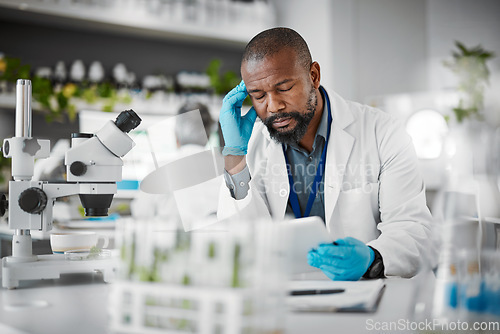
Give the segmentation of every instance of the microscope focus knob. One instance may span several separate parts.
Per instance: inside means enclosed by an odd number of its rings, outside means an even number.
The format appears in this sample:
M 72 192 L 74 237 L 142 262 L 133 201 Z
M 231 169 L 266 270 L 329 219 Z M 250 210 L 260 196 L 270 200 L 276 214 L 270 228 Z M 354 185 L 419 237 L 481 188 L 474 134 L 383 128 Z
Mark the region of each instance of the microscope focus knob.
M 76 176 L 81 176 L 85 174 L 87 170 L 87 166 L 82 162 L 80 161 L 76 161 L 72 163 L 71 162 L 70 169 L 71 174 L 75 175 Z
M 47 197 L 45 193 L 39 188 L 32 187 L 25 190 L 19 195 L 18 203 L 20 208 L 24 211 L 28 213 L 34 214 L 38 214 L 42 212 L 45 208 L 47 204 Z

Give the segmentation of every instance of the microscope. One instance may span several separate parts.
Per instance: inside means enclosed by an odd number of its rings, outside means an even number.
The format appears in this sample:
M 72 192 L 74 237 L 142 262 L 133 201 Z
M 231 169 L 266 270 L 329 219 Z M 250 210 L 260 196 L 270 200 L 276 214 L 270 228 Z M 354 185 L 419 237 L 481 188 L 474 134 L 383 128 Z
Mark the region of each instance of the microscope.
M 33 255 L 30 230 L 48 231 L 52 230 L 52 218 L 53 206 L 57 198 L 78 194 L 87 216 L 107 216 L 114 194 L 118 191 L 116 182 L 121 181 L 123 162 L 121 158 L 136 145 L 127 133 L 138 126 L 142 119 L 132 110 L 122 111 L 114 121 L 108 121 L 96 134 L 82 133 L 72 133 L 71 147 L 65 154 L 66 182 L 56 183 L 32 180 L 35 160 L 50 157 L 50 141 L 33 138 L 31 128 L 32 117 L 31 104 L 31 80 L 18 79 L 16 87 L 16 114 L 15 137 L 4 140 L 2 150 L 4 157 L 12 159 L 12 179 L 9 183 L 9 195 L 7 200 L 4 195 L 0 195 L 0 216 L 8 209 L 8 220 L 9 228 L 15 230 L 12 242 L 12 256 L 2 258 L 2 285 L 6 288 L 17 288 L 21 280 L 53 279 L 60 278 L 60 274 L 100 271 L 103 275 L 104 281 L 109 281 L 114 274 L 115 263 L 113 259 L 69 261 L 61 254 Z

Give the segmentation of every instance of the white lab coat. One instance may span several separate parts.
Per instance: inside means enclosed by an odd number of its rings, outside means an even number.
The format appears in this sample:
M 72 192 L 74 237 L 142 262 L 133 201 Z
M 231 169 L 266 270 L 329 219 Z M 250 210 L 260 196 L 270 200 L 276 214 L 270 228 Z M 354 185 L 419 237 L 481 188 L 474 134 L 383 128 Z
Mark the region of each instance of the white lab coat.
M 400 123 L 392 116 L 377 109 L 345 100 L 335 93 L 329 93 L 333 119 L 326 160 L 324 195 L 326 227 L 333 238 L 354 237 L 377 249 L 383 258 L 386 276 L 411 277 L 417 273 L 421 260 L 435 261 L 435 246 L 431 240 L 431 215 L 426 205 L 424 184 L 418 167 L 418 162 L 411 140 Z M 251 176 L 249 194 L 242 200 L 234 201 L 224 183 L 221 189 L 218 211 L 219 220 L 237 214 L 250 219 L 269 215 L 278 220 L 284 218 L 290 189 L 282 146 L 270 138 L 267 128 L 261 122 L 257 122 L 250 139 L 247 160 Z

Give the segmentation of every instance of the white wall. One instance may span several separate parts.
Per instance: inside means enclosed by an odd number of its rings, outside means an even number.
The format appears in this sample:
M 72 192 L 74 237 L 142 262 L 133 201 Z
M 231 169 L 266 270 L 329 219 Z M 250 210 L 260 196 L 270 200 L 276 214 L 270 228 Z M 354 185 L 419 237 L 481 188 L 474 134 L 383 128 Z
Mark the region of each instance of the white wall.
M 322 70 L 322 82 L 325 87 L 335 90 L 346 98 L 361 101 L 367 96 L 424 89 L 427 82 L 425 67 L 425 0 L 317 0 L 313 1 L 295 0 L 275 0 L 278 18 L 277 22 L 279 26 L 285 26 L 295 29 L 306 39 L 314 59 L 320 63 Z
M 333 0 L 333 31 L 334 81 L 335 89 L 342 95 L 347 98 L 364 102 L 368 96 L 424 90 L 427 83 L 427 73 L 425 69 L 426 60 L 425 19 L 425 0 Z
M 496 0 L 427 0 L 427 44 L 429 64 L 429 89 L 453 88 L 457 85 L 457 80 L 453 73 L 442 65 L 443 60 L 451 58 L 451 51 L 456 49 L 453 41 L 457 40 L 469 47 L 480 45 L 496 54 L 495 58 L 488 62 L 491 74 L 490 86 L 485 93 L 485 114 L 493 122 L 500 124 L 500 1 Z
M 320 64 L 321 72 L 321 82 L 327 89 L 333 87 L 333 61 L 332 24 L 331 15 L 333 2 L 330 0 L 316 0 L 312 1 L 296 0 L 275 0 L 277 12 L 277 25 L 291 28 L 297 31 L 306 41 L 310 49 L 313 59 Z
M 359 60 L 358 55 L 358 21 L 357 17 L 358 5 L 358 1 L 346 0 L 332 0 L 333 9 L 332 16 L 332 23 L 333 69 L 333 87 L 337 93 L 348 99 L 356 100 L 358 91 L 358 75 L 359 77 L 358 64 Z
M 454 47 L 454 40 L 460 40 L 469 47 L 481 44 L 484 48 L 494 51 L 497 56 L 490 64 L 492 74 L 490 87 L 486 93 L 486 109 L 489 114 L 500 120 L 500 20 L 500 0 L 331 0 L 330 6 L 326 11 L 330 11 L 332 15 L 328 18 L 331 29 L 333 88 L 345 97 L 367 103 L 369 96 L 427 91 L 455 87 L 456 79 L 453 74 L 442 65 L 443 60 L 449 58 Z M 325 14 L 320 14 L 315 21 L 308 22 L 313 31 L 315 24 L 322 27 L 322 23 L 314 23 L 323 18 Z

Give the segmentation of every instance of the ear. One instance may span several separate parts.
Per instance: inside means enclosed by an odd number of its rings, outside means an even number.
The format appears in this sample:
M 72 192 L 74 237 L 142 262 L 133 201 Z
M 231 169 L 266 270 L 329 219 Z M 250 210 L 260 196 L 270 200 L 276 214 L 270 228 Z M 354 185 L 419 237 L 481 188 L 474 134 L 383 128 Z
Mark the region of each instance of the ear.
M 310 70 L 310 76 L 311 82 L 316 90 L 317 89 L 318 89 L 320 85 L 320 76 L 321 78 L 320 71 L 320 67 L 319 63 L 315 62 L 314 61 L 311 65 Z

